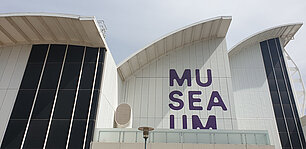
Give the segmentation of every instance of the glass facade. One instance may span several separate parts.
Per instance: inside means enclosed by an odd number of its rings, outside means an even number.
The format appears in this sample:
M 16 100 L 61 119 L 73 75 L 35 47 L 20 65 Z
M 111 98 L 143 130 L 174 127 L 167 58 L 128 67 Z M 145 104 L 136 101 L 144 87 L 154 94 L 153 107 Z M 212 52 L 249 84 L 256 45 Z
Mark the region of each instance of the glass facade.
M 22 81 L 6 131 L 1 147 L 1 149 L 12 148 L 16 149 L 20 148 L 29 149 L 39 148 L 54 149 L 66 148 L 77 149 L 89 149 L 92 140 L 101 81 L 105 51 L 105 48 L 99 48 L 69 45 L 57 45 L 33 45 L 31 52 Z
M 305 140 L 302 129 L 296 106 L 295 101 L 290 82 L 283 55 L 282 46 L 281 48 L 280 42 L 278 38 L 267 40 L 260 43 L 266 74 L 268 81 L 270 93 L 276 120 L 282 147 L 284 149 L 299 149 L 306 148 Z

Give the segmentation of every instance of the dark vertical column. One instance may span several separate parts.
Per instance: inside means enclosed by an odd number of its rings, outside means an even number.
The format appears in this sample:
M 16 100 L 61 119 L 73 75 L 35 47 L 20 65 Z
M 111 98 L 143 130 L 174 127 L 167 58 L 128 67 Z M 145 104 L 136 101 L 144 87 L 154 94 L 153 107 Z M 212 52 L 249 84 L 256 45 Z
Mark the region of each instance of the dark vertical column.
M 291 86 L 282 51 L 278 37 L 277 39 L 271 39 L 260 43 L 262 54 L 269 86 L 271 98 L 278 128 L 279 134 L 283 148 L 305 148 L 305 140 L 301 129 L 301 126 L 294 98 L 292 91 Z
M 78 92 L 77 101 L 74 114 L 69 143 L 68 148 L 75 149 L 81 149 L 84 147 L 87 149 L 89 149 L 88 142 L 90 143 L 93 134 L 92 132 L 94 129 L 95 117 L 91 119 L 91 113 L 93 110 L 96 115 L 96 112 L 99 88 L 95 88 L 97 80 L 101 77 L 98 76 L 100 71 L 98 70 L 99 64 L 99 59 L 101 59 L 100 54 L 99 48 L 86 47 L 85 57 L 82 69 L 82 73 Z
M 20 148 L 25 132 L 30 115 L 36 93 L 40 79 L 41 74 L 46 55 L 48 49 L 48 45 L 33 45 L 31 51 L 27 64 L 25 71 L 20 87 L 12 112 L 4 137 L 1 148 Z
M 285 99 L 289 99 L 289 105 L 287 105 L 285 106 L 285 110 L 287 109 L 289 117 L 286 117 L 289 130 L 290 134 L 291 141 L 293 145 L 294 148 L 298 148 L 300 147 L 299 145 L 300 143 L 303 148 L 306 148 L 306 144 L 304 135 L 302 127 L 297 109 L 297 104 L 296 106 L 295 100 L 291 86 L 290 80 L 288 75 L 290 74 L 287 71 L 285 62 L 282 50 L 279 39 L 278 38 L 274 40 L 277 48 L 277 53 L 279 57 L 280 60 L 280 64 L 282 69 L 285 82 L 287 91 L 287 94 L 281 94 L 283 95 Z
M 82 62 L 84 50 L 85 47 L 81 46 L 75 46 L 69 45 L 68 48 L 63 68 L 57 96 L 54 103 L 54 109 L 51 122 L 50 129 L 47 140 L 46 144 L 46 148 L 48 149 L 61 148 L 65 148 L 69 134 L 69 129 L 72 116 L 75 99 L 77 92 L 79 79 Z
M 94 91 L 92 93 L 92 97 L 90 110 L 87 119 L 87 127 L 86 131 L 87 135 L 85 140 L 85 144 L 84 144 L 86 149 L 89 149 L 90 145 L 91 140 L 92 142 L 95 125 L 96 116 L 98 103 L 100 91 L 102 77 L 103 75 L 103 68 L 106 50 L 105 48 L 99 48 L 99 54 L 98 54 L 95 77 L 94 88 L 93 86 Z
M 42 148 L 52 149 L 65 148 L 68 144 L 68 148 L 75 149 L 88 149 L 92 140 L 96 116 L 101 81 L 103 68 L 105 49 L 68 45 L 34 45 L 31 52 L 23 78 L 3 141 L 1 148 L 20 148 L 23 143 L 23 149 Z
M 56 89 L 58 83 L 63 61 L 66 48 L 66 45 L 50 45 L 50 47 L 48 55 L 43 74 L 39 88 L 31 119 L 28 132 L 25 139 L 24 148 L 43 148 L 45 138 L 47 131 L 48 125 L 50 118 L 52 107 L 56 93 Z

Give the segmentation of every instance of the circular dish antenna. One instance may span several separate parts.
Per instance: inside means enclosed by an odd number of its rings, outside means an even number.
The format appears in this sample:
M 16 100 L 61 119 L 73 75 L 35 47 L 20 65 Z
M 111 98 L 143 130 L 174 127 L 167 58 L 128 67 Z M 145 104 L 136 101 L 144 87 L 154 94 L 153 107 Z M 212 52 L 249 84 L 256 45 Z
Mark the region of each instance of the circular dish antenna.
M 119 105 L 116 110 L 115 115 L 115 120 L 117 128 L 125 128 L 129 126 L 131 121 L 132 113 L 132 111 L 130 105 L 125 103 L 123 103 Z

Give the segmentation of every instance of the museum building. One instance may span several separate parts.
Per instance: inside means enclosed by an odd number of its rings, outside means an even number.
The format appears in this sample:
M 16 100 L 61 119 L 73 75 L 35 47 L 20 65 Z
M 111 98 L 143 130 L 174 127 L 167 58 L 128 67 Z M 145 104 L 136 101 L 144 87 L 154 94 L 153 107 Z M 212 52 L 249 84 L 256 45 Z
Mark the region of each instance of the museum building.
M 0 144 L 2 149 L 96 149 L 100 148 L 115 149 L 140 149 L 144 147 L 142 132 L 136 129 L 146 125 L 155 129 L 149 133 L 148 144 L 149 149 L 165 148 L 170 149 L 198 149 L 202 148 L 213 149 L 306 149 L 306 145 L 301 120 L 305 112 L 305 93 L 304 86 L 297 67 L 284 48 L 301 28 L 301 23 L 291 24 L 274 27 L 255 34 L 229 49 L 227 48 L 226 37 L 232 18 L 227 16 L 213 18 L 195 23 L 168 34 L 145 47 L 117 65 L 113 58 L 105 40 L 104 29 L 96 18 L 73 15 L 42 13 L 17 13 L 15 14 L 0 14 Z

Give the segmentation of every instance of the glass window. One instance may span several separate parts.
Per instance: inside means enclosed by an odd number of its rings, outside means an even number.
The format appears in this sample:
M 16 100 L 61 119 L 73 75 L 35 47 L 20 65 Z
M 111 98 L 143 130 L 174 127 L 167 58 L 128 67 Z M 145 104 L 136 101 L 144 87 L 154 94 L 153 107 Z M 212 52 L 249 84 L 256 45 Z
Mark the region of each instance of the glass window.
M 298 130 L 300 135 L 300 137 L 302 141 L 303 146 L 306 146 L 306 144 L 304 134 L 300 121 L 299 117 L 297 117 L 296 121 Z
M 270 68 L 271 70 L 272 66 L 270 56 L 267 43 L 268 42 L 264 41 L 260 43 L 262 55 L 263 56 L 263 60 L 265 65 L 266 70 L 268 68 Z
M 274 69 L 276 76 L 277 79 L 284 79 L 283 72 L 281 68 L 274 68 Z
M 268 140 L 266 139 L 268 139 L 266 135 L 267 134 L 255 134 L 256 138 L 256 144 L 261 145 L 269 145 Z
M 176 143 L 180 142 L 180 135 L 179 135 L 176 133 L 169 133 L 168 131 L 167 135 L 167 139 L 166 137 L 167 143 Z
M 283 104 L 283 107 L 286 118 L 294 118 L 293 115 L 292 108 L 291 110 L 291 105 L 289 104 Z
M 124 132 L 124 138 L 123 142 L 126 143 L 136 143 L 136 133 L 134 132 Z
M 293 110 L 294 114 L 296 118 L 300 118 L 299 117 L 296 104 L 295 105 L 295 101 L 291 90 L 289 93 L 289 94 L 291 98 L 290 97 L 291 105 L 291 106 Z
M 94 96 L 93 94 L 92 104 L 90 116 L 90 119 L 96 119 L 97 108 L 99 96 L 99 91 L 98 90 L 94 90 Z
M 183 133 L 183 142 L 186 143 L 192 143 L 196 144 L 198 141 L 197 142 L 197 137 L 196 133 Z M 179 135 L 178 133 L 177 135 Z M 178 141 L 179 143 L 179 140 Z
M 290 148 L 291 146 L 290 145 L 289 138 L 287 133 L 279 133 L 282 146 L 282 147 L 286 147 Z
M 278 91 L 276 84 L 276 80 L 274 79 L 268 79 L 268 82 L 270 91 Z
M 19 90 L 14 106 L 10 119 L 23 119 L 27 120 L 29 117 L 32 106 L 34 99 L 36 91 L 37 90 Z
M 281 62 L 282 63 L 284 59 L 283 58 L 283 53 L 282 46 L 281 46 L 278 38 L 274 38 L 274 40 L 276 44 L 277 49 L 277 53 Z
M 268 44 L 269 48 L 273 63 L 273 66 L 277 68 L 280 68 L 280 64 L 279 57 L 278 57 L 276 44 L 274 40 L 275 39 L 270 39 L 269 41 L 268 39 Z
M 35 148 L 43 148 L 45 138 L 48 126 L 48 124 L 49 120 L 31 120 L 27 134 L 24 145 L 24 148 L 34 149 Z
M 85 62 L 96 62 L 97 60 L 98 48 L 96 48 L 86 47 Z
M 43 75 L 40 87 L 42 89 L 56 89 L 57 87 L 60 74 L 62 66 L 62 63 L 48 63 L 50 64 L 46 64 L 45 66 Z
M 52 121 L 48 138 L 47 140 L 46 149 L 62 149 L 66 147 L 66 145 L 68 134 L 70 124 L 70 120 L 52 120 Z
M 79 90 L 78 95 L 76 107 L 75 112 L 74 119 L 87 119 L 89 110 L 89 106 L 91 98 L 91 90 Z
M 85 134 L 86 124 L 86 120 L 74 120 L 72 126 L 70 137 L 69 143 L 69 147 L 67 148 L 72 149 L 83 149 L 83 146 Z
M 288 126 L 289 132 L 297 132 L 296 124 L 294 119 L 292 118 L 287 118 L 286 121 Z
M 274 104 L 280 104 L 280 102 L 279 95 L 277 91 L 270 91 L 270 93 L 273 105 Z
M 287 91 L 287 90 L 284 79 L 277 79 L 277 80 L 279 91 Z
M 40 77 L 43 65 L 44 64 L 27 64 L 24 75 L 23 76 L 22 82 L 20 88 L 21 89 L 36 89 L 38 86 L 38 84 Z
M 102 77 L 103 69 L 103 63 L 99 63 L 98 65 L 96 77 L 95 85 L 95 89 L 100 89 Z
M 256 144 L 256 139 L 254 134 L 246 134 L 246 140 L 247 144 Z
M 87 132 L 86 143 L 85 141 L 86 145 L 85 143 L 85 149 L 89 149 L 90 147 L 90 143 L 92 140 L 94 128 L 95 127 L 94 124 L 95 126 L 95 121 L 91 120 L 89 120 L 89 122 Z
M 211 134 L 205 134 L 199 133 L 198 136 L 198 143 L 207 144 L 213 144 L 213 142 L 211 140 Z
M 301 139 L 302 146 L 304 146 L 305 148 L 306 144 L 306 143 L 303 131 L 302 129 L 299 129 L 299 135 Z
M 84 46 L 78 46 L 70 45 L 69 44 L 67 53 L 66 58 L 66 62 L 80 62 L 78 63 L 82 62 L 84 50 Z
M 154 138 L 154 143 L 167 143 L 166 140 L 166 133 L 160 132 L 154 132 L 154 136 L 153 134 Z
M 229 144 L 242 144 L 242 138 L 241 134 L 228 134 Z
M 33 45 L 31 51 L 28 61 L 28 63 L 43 63 L 45 59 L 48 48 L 49 45 L 46 45 L 43 44 L 39 45 Z
M 266 70 L 267 78 L 270 79 L 274 80 L 275 78 L 274 73 L 272 69 L 273 68 L 266 68 Z
M 106 50 L 105 48 L 100 48 L 100 51 L 99 62 L 104 62 L 104 61 Z
M 102 142 L 117 142 L 115 143 L 119 142 L 119 140 L 120 132 L 116 132 L 112 131 L 108 132 L 106 131 L 104 132 L 100 132 L 100 136 L 99 141 Z
M 281 98 L 282 102 L 282 104 L 290 104 L 289 95 L 288 97 L 288 92 L 286 91 L 280 91 Z
M 271 53 L 273 65 L 274 68 L 280 68 L 280 63 L 279 58 L 276 52 L 277 51 L 275 51 Z
M 287 128 L 285 122 L 286 121 L 282 118 L 278 118 L 276 119 L 278 130 L 278 132 L 287 132 Z
M 73 107 L 75 98 L 76 90 L 60 90 L 58 93 L 57 99 L 54 111 L 54 116 L 53 114 L 54 119 L 71 119 Z
M 81 80 L 80 89 L 92 89 L 93 83 L 95 72 L 96 67 L 96 63 L 84 63 L 83 67 Z
M 65 63 L 65 64 L 61 80 L 60 88 L 63 89 L 76 89 L 77 87 L 79 76 L 81 68 L 81 63 Z
M 275 41 L 277 45 L 277 47 L 280 57 L 283 57 L 282 50 L 282 46 L 280 44 L 279 38 L 275 38 Z
M 282 109 L 280 104 L 273 104 L 273 107 L 276 119 L 277 118 L 284 118 Z
M 39 90 L 38 93 L 34 108 L 32 115 L 32 119 L 49 119 L 50 117 L 51 112 L 55 96 L 55 90 Z
M 215 137 L 215 144 L 228 144 L 228 139 L 227 134 L 217 134 L 216 132 Z
M 66 45 L 62 45 L 52 44 L 50 47 L 50 49 L 48 54 L 47 63 L 51 62 L 55 62 L 62 63 L 63 61 L 66 49 Z
M 302 148 L 299 136 L 297 132 L 292 132 L 294 133 L 290 133 L 290 140 L 294 149 L 297 149 Z
M 10 120 L 7 127 L 5 134 L 5 135 L 2 142 L 1 149 L 8 149 L 12 148 L 12 149 L 16 148 L 20 148 L 21 144 L 24 134 L 27 123 L 27 120 Z

